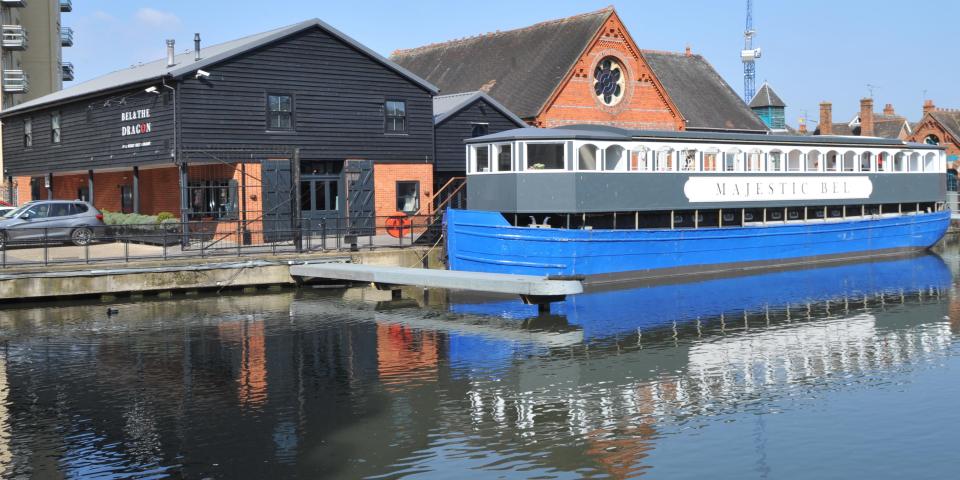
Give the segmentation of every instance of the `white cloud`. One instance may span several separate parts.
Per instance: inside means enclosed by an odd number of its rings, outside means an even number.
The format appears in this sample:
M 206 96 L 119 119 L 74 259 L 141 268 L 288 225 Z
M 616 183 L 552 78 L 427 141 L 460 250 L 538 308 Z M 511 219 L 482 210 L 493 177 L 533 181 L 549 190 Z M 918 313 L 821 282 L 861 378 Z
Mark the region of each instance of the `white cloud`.
M 136 10 L 135 17 L 138 21 L 153 27 L 162 28 L 174 28 L 179 26 L 181 22 L 180 18 L 171 13 L 165 12 L 147 7 Z

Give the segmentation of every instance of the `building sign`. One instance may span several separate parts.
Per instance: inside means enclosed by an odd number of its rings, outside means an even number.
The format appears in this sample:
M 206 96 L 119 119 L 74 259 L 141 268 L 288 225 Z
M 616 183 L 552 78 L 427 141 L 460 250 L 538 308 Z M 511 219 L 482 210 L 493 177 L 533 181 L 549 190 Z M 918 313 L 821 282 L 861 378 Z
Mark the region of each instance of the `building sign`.
M 142 121 L 150 118 L 150 108 L 127 111 L 121 113 L 121 122 L 136 122 L 136 123 L 121 125 L 121 136 L 140 135 L 152 132 L 152 125 L 150 121 Z
M 751 202 L 802 200 L 830 200 L 863 199 L 869 198 L 873 188 L 871 180 L 865 176 L 742 176 L 732 177 L 689 177 L 684 186 L 684 194 L 691 203 Z

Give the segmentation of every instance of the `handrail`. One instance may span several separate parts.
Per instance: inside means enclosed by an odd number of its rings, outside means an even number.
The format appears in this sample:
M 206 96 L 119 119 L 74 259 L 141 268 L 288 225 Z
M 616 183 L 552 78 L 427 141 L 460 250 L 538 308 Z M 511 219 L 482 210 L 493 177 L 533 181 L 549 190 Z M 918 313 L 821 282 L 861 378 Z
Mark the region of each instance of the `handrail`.
M 466 177 L 451 177 L 448 181 L 431 195 L 429 197 L 426 207 L 422 206 L 412 215 L 423 215 L 424 208 L 427 208 L 428 214 L 433 213 L 433 201 L 455 182 L 460 181 L 461 183 L 447 196 L 448 200 L 441 203 L 441 205 L 445 205 L 453 195 L 460 191 L 465 184 Z M 438 211 L 442 211 L 442 208 L 437 208 Z

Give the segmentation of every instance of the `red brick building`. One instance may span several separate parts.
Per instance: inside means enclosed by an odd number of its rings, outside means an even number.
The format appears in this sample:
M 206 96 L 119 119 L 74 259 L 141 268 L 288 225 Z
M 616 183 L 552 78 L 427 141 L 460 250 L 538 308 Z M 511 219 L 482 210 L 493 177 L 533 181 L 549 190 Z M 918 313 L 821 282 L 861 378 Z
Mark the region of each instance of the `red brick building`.
M 960 159 L 960 110 L 936 108 L 932 100 L 925 100 L 923 107 L 923 116 L 914 126 L 913 132 L 908 139 L 912 141 L 922 143 L 941 145 L 946 149 L 948 168 L 955 169 L 959 167 Z
M 394 52 L 391 60 L 439 87 L 443 94 L 480 90 L 488 94 L 531 125 L 545 127 L 579 124 L 601 124 L 633 129 L 764 132 L 768 129 L 703 57 L 689 51 L 678 53 L 643 50 L 638 47 L 614 9 L 610 7 L 598 11 L 540 23 L 519 29 L 492 33 Z

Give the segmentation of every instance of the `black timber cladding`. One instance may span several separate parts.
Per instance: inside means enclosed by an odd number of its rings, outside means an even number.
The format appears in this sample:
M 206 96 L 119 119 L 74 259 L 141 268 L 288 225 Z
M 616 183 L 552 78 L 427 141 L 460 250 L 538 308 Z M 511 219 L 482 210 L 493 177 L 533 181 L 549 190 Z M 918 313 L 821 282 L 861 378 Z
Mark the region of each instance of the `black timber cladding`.
M 3 141 L 7 159 L 7 175 L 26 175 L 123 167 L 172 161 L 172 98 L 143 91 L 147 86 L 156 86 L 159 92 L 165 92 L 160 80 L 175 86 L 181 148 L 200 149 L 210 146 L 275 145 L 301 146 L 303 160 L 342 160 L 346 158 L 367 158 L 380 162 L 430 162 L 433 156 L 432 86 L 355 43 L 329 31 L 321 21 L 300 23 L 292 33 L 227 56 L 222 46 L 208 47 L 223 59 L 213 64 L 206 59 L 194 63 L 212 74 L 207 78 L 195 79 L 192 54 L 178 56 L 177 70 L 184 72 L 181 82 L 169 75 L 153 77 L 139 84 L 95 89 L 85 87 L 70 96 L 69 89 L 35 100 L 26 108 L 4 113 Z M 266 126 L 266 95 L 270 93 L 293 95 L 296 127 L 294 132 L 268 132 Z M 120 137 L 122 112 L 139 109 L 151 105 L 151 138 Z M 406 101 L 407 128 L 403 134 L 385 134 L 383 104 L 387 99 Z M 63 118 L 63 143 L 57 146 L 49 143 L 51 112 L 60 110 Z M 33 117 L 34 148 L 23 149 L 23 117 Z M 149 145 L 123 149 L 119 146 L 150 140 Z
M 436 155 L 435 170 L 439 172 L 456 172 L 465 173 L 466 167 L 466 148 L 464 140 L 471 138 L 474 125 L 478 123 L 487 124 L 489 134 L 513 129 L 523 125 L 506 115 L 482 98 L 478 98 L 466 106 L 447 116 L 435 128 Z
M 301 147 L 302 160 L 342 160 L 346 158 L 363 158 L 381 162 L 432 162 L 433 138 L 432 93 L 319 29 L 310 29 L 276 43 L 209 67 L 210 78 L 187 78 L 182 85 L 181 127 L 183 148 L 251 143 L 259 145 L 295 145 Z M 268 131 L 266 127 L 266 98 L 268 94 L 293 95 L 294 131 Z M 384 108 L 385 100 L 402 100 L 406 102 L 406 132 L 401 134 L 385 133 Z
M 9 116 L 3 119 L 3 144 L 5 176 L 41 175 L 51 172 L 84 172 L 89 169 L 101 169 L 153 164 L 172 164 L 173 136 L 173 102 L 169 93 L 154 94 L 144 92 L 144 85 L 137 88 Z M 61 112 L 61 142 L 55 145 L 51 139 L 51 114 Z M 32 120 L 33 147 L 24 147 L 24 121 L 27 117 Z M 146 124 L 150 124 L 150 132 L 131 134 L 129 129 Z M 149 117 L 143 114 L 149 109 Z

